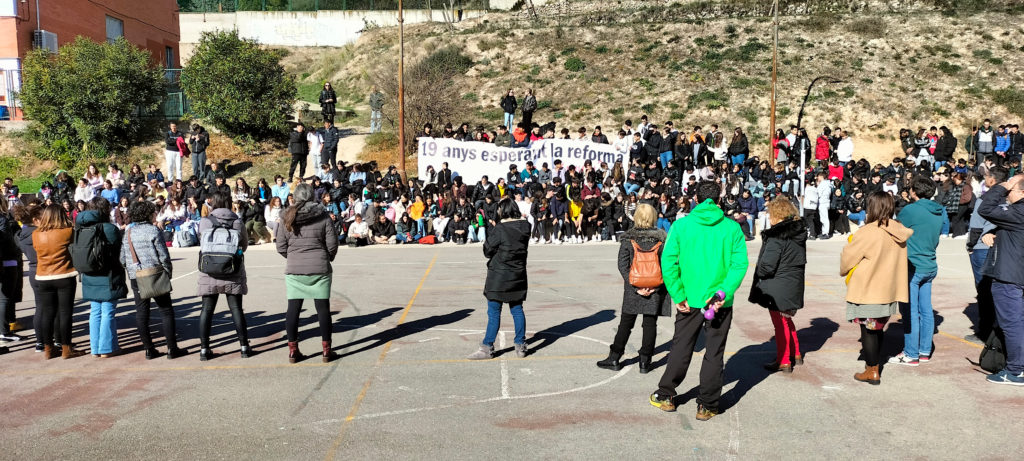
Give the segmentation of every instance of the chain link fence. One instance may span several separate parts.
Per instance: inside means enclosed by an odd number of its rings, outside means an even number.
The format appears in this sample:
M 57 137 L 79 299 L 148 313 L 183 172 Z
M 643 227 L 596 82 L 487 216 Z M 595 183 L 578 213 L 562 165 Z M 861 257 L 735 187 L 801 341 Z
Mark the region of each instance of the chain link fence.
M 248 11 L 320 11 L 343 10 L 398 10 L 398 0 L 178 0 L 181 13 L 206 13 Z M 403 0 L 403 9 L 440 9 L 448 6 L 445 0 Z M 468 10 L 489 9 L 489 0 L 458 0 L 454 2 L 455 9 Z

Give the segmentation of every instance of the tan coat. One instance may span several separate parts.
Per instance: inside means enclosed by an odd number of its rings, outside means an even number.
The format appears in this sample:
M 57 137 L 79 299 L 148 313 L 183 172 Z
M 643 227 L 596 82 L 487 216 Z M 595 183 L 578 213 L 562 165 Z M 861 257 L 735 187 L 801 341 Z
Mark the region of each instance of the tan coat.
M 847 276 L 852 270 L 852 274 L 848 279 L 847 301 L 856 304 L 889 304 L 893 302 L 909 302 L 907 241 L 914 231 L 891 219 L 886 226 L 880 227 L 877 222 L 865 225 L 856 232 L 842 251 L 840 263 L 840 276 Z

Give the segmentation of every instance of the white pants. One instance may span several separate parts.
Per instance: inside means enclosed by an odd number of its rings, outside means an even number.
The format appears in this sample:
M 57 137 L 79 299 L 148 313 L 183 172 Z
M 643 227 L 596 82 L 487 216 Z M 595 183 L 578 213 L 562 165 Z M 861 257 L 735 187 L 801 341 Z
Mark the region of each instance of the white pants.
M 826 208 L 819 208 L 819 219 L 821 222 L 821 235 L 828 235 L 830 230 L 829 210 L 826 206 Z
M 164 172 L 165 179 L 165 183 L 169 184 L 173 182 L 175 178 L 184 180 L 182 177 L 181 157 L 179 152 L 165 150 L 164 154 L 165 156 L 165 168 Z

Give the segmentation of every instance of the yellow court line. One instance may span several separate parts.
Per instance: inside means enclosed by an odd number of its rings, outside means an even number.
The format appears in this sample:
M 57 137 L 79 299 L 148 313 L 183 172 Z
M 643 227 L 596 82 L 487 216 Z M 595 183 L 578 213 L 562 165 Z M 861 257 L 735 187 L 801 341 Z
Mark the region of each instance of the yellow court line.
M 355 417 L 368 391 L 374 380 L 375 371 L 371 373 L 357 397 L 350 411 L 342 423 L 338 433 L 325 457 L 325 461 L 334 461 L 337 451 L 341 444 L 346 431 L 351 422 Z M 397 326 L 403 324 L 426 280 L 440 255 L 440 251 L 436 251 L 420 281 L 405 308 L 396 325 Z M 392 341 L 388 341 L 384 346 L 378 358 L 374 368 L 378 368 L 385 358 L 392 345 Z

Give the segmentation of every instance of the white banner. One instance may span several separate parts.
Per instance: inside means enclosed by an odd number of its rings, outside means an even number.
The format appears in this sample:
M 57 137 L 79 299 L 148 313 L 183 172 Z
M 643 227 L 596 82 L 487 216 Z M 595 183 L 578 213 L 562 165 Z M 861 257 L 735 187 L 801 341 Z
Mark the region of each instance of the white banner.
M 622 161 L 627 168 L 626 155 L 616 152 L 611 144 L 601 144 L 585 141 L 546 139 L 532 142 L 528 148 L 512 148 L 498 147 L 491 143 L 479 142 L 465 142 L 442 138 L 420 138 L 418 153 L 418 178 L 426 178 L 427 166 L 434 166 L 435 170 L 440 170 L 442 163 L 447 162 L 454 175 L 463 176 L 463 182 L 469 185 L 475 184 L 484 174 L 494 183 L 500 178 L 506 178 L 511 164 L 516 164 L 520 172 L 524 170 L 527 161 L 532 161 L 538 171 L 545 162 L 554 170 L 553 163 L 556 158 L 562 160 L 563 166 L 576 165 L 577 169 L 581 169 L 585 160 L 591 160 L 595 168 L 602 162 L 606 162 L 610 167 L 617 161 Z

